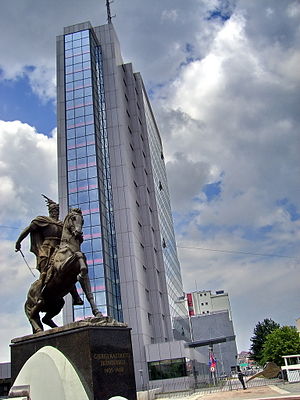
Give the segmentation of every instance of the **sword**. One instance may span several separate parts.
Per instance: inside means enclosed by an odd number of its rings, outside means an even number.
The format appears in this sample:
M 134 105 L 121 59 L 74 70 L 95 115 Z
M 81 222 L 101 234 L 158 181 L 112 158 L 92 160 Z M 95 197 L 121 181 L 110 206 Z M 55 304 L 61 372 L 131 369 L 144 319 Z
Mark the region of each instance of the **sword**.
M 26 259 L 25 258 L 25 257 L 21 249 L 18 250 L 23 258 L 25 263 L 33 276 L 36 277 L 32 270 L 32 269 L 29 265 Z

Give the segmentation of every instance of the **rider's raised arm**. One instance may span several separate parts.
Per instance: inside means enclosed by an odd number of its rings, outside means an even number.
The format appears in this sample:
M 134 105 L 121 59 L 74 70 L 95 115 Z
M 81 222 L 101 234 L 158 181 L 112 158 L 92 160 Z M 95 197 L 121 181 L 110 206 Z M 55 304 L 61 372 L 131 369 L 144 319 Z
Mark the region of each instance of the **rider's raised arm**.
M 21 249 L 21 244 L 22 240 L 28 236 L 28 234 L 36 229 L 36 225 L 33 223 L 32 223 L 22 231 L 17 240 L 15 244 L 15 250 L 18 251 Z

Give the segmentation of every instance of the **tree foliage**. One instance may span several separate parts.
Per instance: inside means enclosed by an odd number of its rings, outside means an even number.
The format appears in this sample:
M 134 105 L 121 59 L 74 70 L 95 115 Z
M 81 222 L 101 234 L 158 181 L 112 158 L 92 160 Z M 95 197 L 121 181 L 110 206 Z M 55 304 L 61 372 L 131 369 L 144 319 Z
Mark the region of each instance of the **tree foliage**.
M 281 326 L 279 324 L 275 322 L 271 319 L 264 319 L 263 322 L 258 322 L 254 329 L 253 335 L 250 340 L 252 341 L 250 349 L 252 357 L 257 363 L 261 365 L 263 364 L 262 360 L 263 354 L 262 355 L 263 347 L 263 346 L 266 340 L 266 337 L 276 329 L 277 329 Z
M 283 326 L 275 330 L 267 336 L 265 342 L 263 346 L 261 363 L 266 363 L 267 361 L 271 361 L 275 362 L 279 366 L 284 365 L 284 360 L 281 356 L 286 355 L 300 354 L 300 337 L 295 327 Z

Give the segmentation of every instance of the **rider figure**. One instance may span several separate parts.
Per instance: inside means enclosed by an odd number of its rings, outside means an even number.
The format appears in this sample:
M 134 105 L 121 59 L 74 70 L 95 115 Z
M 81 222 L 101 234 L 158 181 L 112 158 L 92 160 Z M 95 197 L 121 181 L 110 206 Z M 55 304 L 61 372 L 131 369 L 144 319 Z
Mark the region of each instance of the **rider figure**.
M 42 291 L 44 286 L 47 282 L 46 281 L 47 272 L 50 266 L 51 256 L 53 255 L 54 251 L 60 242 L 63 226 L 63 222 L 59 220 L 59 205 L 47 197 L 43 195 L 45 197 L 49 212 L 49 217 L 43 216 L 39 216 L 32 220 L 29 226 L 22 231 L 16 242 L 15 247 L 16 251 L 21 250 L 21 241 L 30 234 L 31 244 L 30 251 L 34 253 L 36 257 L 37 263 L 36 267 L 40 273 L 41 291 L 40 293 L 39 300 L 42 300 Z M 82 305 L 83 303 L 74 284 L 74 287 L 71 293 L 74 305 Z

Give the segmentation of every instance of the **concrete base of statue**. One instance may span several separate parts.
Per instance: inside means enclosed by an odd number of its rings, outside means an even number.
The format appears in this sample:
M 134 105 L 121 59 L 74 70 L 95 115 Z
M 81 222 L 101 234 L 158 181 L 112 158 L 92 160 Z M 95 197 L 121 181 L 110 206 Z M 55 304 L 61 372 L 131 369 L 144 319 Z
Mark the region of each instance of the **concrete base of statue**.
M 111 326 L 103 324 L 103 320 L 94 317 L 36 334 L 13 339 L 11 346 L 11 362 L 13 387 L 9 396 L 26 395 L 32 400 L 53 400 L 109 400 L 117 395 L 129 400 L 136 400 L 136 391 L 133 362 L 130 329 L 123 326 Z

